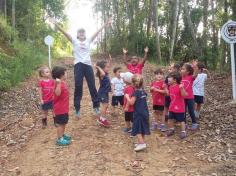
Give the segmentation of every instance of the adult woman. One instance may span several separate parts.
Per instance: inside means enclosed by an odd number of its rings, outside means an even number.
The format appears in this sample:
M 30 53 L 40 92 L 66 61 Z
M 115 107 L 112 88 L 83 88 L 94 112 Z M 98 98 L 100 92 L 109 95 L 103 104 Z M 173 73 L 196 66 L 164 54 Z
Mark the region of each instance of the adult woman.
M 80 119 L 80 103 L 82 98 L 83 90 L 83 78 L 85 77 L 87 82 L 93 105 L 94 110 L 97 115 L 100 114 L 99 109 L 99 101 L 95 84 L 95 79 L 91 61 L 90 54 L 90 45 L 93 41 L 103 29 L 111 24 L 111 19 L 109 19 L 91 38 L 87 38 L 85 34 L 85 30 L 82 28 L 77 31 L 77 37 L 75 38 L 66 32 L 54 21 L 53 22 L 59 31 L 66 36 L 67 39 L 71 42 L 73 47 L 74 65 L 75 86 L 74 99 L 74 105 L 76 113 L 76 117 Z

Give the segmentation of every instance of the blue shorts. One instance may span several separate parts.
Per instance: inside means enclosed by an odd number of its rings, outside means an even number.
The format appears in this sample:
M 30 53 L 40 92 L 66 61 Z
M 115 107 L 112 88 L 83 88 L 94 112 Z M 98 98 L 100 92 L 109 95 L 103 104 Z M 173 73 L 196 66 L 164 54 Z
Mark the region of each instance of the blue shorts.
M 202 96 L 194 95 L 194 99 L 195 103 L 199 104 L 203 104 L 204 102 L 204 96 Z
M 53 101 L 52 101 L 45 103 L 41 105 L 41 109 L 44 111 L 52 110 L 53 108 Z
M 181 113 L 169 112 L 169 119 L 172 120 L 176 120 L 178 122 L 185 122 L 185 113 Z
M 100 93 L 98 94 L 99 100 L 102 104 L 103 103 L 109 103 L 109 93 Z
M 171 101 L 170 96 L 165 96 L 165 107 L 169 108 L 170 104 Z
M 124 96 L 123 95 L 121 96 L 112 96 L 112 106 L 118 106 L 120 104 L 122 107 L 124 103 Z

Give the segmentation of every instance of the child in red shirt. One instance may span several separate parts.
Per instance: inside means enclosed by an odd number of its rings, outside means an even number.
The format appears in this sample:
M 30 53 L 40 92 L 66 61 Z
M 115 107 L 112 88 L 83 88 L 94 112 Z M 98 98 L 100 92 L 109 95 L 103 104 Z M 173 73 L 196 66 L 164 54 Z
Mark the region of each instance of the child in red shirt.
M 48 111 L 53 109 L 53 98 L 54 92 L 53 94 L 54 86 L 54 82 L 51 78 L 51 74 L 49 68 L 47 67 L 41 67 L 39 70 L 40 81 L 39 81 L 38 85 L 39 89 L 40 101 L 42 112 L 42 128 L 46 128 L 47 124 L 47 121 Z
M 54 67 L 52 71 L 52 76 L 54 80 L 55 78 L 54 100 L 54 108 L 53 108 L 55 115 L 54 119 L 54 123 L 57 129 L 57 136 L 58 138 L 56 142 L 57 145 L 62 145 L 60 146 L 69 145 L 71 142 L 71 137 L 65 134 L 65 129 L 67 122 L 68 124 L 69 117 L 68 112 L 69 114 L 69 91 L 67 86 L 65 82 L 66 78 L 66 69 L 62 67 L 57 66 L 55 67 Z
M 124 48 L 123 47 L 124 62 L 129 72 L 133 73 L 134 74 L 142 74 L 142 70 L 147 59 L 148 47 L 145 47 L 144 51 L 145 53 L 144 57 L 141 61 L 137 56 L 133 56 L 132 55 L 131 60 L 129 63 L 127 60 L 127 56 L 128 50 Z
M 187 95 L 185 98 L 185 105 L 187 108 L 192 121 L 192 125 L 191 129 L 194 130 L 196 130 L 198 127 L 198 123 L 197 125 L 194 109 L 195 102 L 194 101 L 193 87 L 193 83 L 197 75 L 192 75 L 194 74 L 194 70 L 191 64 L 187 63 L 185 63 L 181 69 L 182 79 L 182 83 L 186 91 Z
M 157 130 L 159 127 L 161 131 L 166 131 L 165 120 L 165 116 L 163 116 L 164 107 L 165 101 L 165 96 L 164 94 L 166 93 L 164 79 L 164 74 L 162 70 L 163 69 L 158 69 L 154 72 L 155 76 L 155 80 L 151 83 L 150 90 L 152 95 L 153 105 L 154 114 L 155 118 L 153 123 L 152 126 L 152 130 Z M 159 123 L 159 126 L 158 125 Z
M 186 96 L 186 92 L 181 83 L 181 76 L 179 72 L 173 72 L 169 74 L 168 79 L 169 89 L 169 93 L 171 100 L 169 108 L 169 116 L 168 125 L 169 129 L 167 133 L 167 136 L 170 136 L 174 134 L 175 133 L 174 124 L 174 120 L 181 123 L 181 131 L 180 138 L 184 138 L 188 135 L 186 134 L 185 115 L 185 106 L 184 97 Z
M 127 100 L 128 99 L 124 97 L 124 109 L 125 115 L 126 129 L 125 127 L 124 132 L 126 132 L 131 133 L 132 129 L 131 127 L 131 123 L 133 123 L 133 118 L 134 106 L 129 104 Z M 125 72 L 127 73 L 121 73 L 121 77 L 123 78 L 124 82 L 126 85 L 124 89 L 124 95 L 128 94 L 129 98 L 130 96 L 130 99 L 133 94 L 135 90 L 133 86 L 132 85 L 132 80 L 133 74 L 129 72 Z

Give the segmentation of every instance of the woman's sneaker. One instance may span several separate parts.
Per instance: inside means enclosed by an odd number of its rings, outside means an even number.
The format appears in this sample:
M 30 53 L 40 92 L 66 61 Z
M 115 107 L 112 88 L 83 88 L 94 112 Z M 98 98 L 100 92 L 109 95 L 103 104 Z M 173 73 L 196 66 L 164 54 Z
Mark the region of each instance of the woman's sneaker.
M 187 135 L 186 131 L 181 131 L 180 136 L 181 139 L 183 139 L 187 137 Z
M 100 117 L 97 121 L 99 124 L 105 127 L 109 127 L 110 125 L 106 118 L 104 118 Z
M 197 123 L 193 123 L 191 127 L 191 130 L 197 130 L 199 126 Z
M 63 137 L 65 140 L 69 140 L 70 141 L 71 140 L 71 136 L 64 134 Z
M 157 130 L 158 128 L 158 124 L 157 123 L 153 123 L 151 129 L 153 131 Z
M 97 108 L 94 108 L 94 112 L 96 116 L 100 115 L 100 111 L 99 107 L 95 107 Z
M 167 131 L 166 125 L 165 124 L 161 124 L 160 127 L 160 131 L 163 132 Z
M 64 137 L 60 137 L 62 138 L 59 138 L 56 142 L 57 145 L 62 146 L 66 146 L 70 144 L 71 142 L 68 140 L 64 139 Z
M 81 111 L 77 110 L 76 109 L 75 114 L 76 119 L 78 119 L 79 121 L 80 117 L 80 112 Z
M 147 146 L 144 142 L 144 144 L 140 144 L 136 145 L 136 148 L 135 146 L 134 151 L 139 152 L 137 151 L 141 151 L 147 148 Z
M 167 131 L 167 135 L 168 137 L 174 135 L 175 134 L 175 130 L 174 129 L 170 129 Z
M 132 132 L 131 131 L 131 128 L 125 128 L 124 127 L 123 132 L 128 133 Z

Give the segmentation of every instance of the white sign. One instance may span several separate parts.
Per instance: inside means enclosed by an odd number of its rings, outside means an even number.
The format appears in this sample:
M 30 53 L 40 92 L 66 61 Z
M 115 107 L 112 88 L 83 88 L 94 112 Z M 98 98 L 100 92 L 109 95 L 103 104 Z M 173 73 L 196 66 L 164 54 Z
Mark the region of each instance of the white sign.
M 49 48 L 53 45 L 54 39 L 52 36 L 49 35 L 45 37 L 44 40 L 45 44 L 48 45 L 48 50 L 49 56 L 48 54 L 49 60 L 49 68 L 51 68 L 51 48 Z
M 233 96 L 233 100 L 236 101 L 236 88 L 235 71 L 235 56 L 234 45 L 236 42 L 236 22 L 231 20 L 228 21 L 228 22 L 224 24 L 221 30 L 221 35 L 222 37 L 226 42 L 230 44 L 231 56 L 231 64 L 232 80 L 232 86 Z
M 49 46 L 52 46 L 54 41 L 54 38 L 51 36 L 49 35 L 45 37 L 44 40 L 45 44 Z
M 228 22 L 224 24 L 221 30 L 221 35 L 224 40 L 228 43 L 236 43 L 236 22 L 231 20 L 228 21 Z

